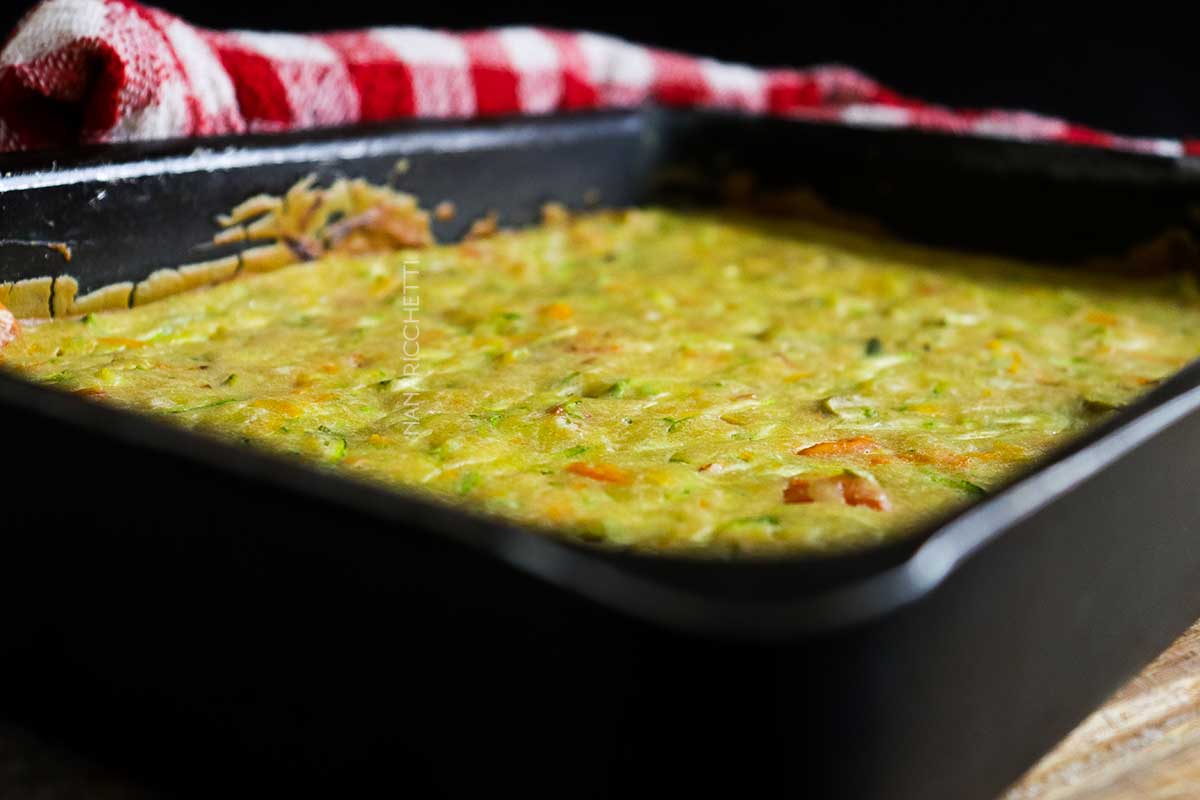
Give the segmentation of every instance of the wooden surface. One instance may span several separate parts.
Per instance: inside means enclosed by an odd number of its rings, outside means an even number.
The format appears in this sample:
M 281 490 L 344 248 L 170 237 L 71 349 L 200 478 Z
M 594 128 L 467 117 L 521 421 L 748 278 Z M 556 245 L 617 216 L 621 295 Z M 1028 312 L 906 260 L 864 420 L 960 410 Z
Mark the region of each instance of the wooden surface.
M 1163 654 L 1076 729 L 1001 799 L 1006 800 L 1193 800 L 1200 798 L 1200 623 L 1196 624 Z
M 1196 624 L 1167 651 L 1076 729 L 999 800 L 1200 800 L 1200 623 Z M 0 724 L 0 799 L 15 800 L 160 800 L 170 795 L 150 790 L 116 772 L 99 767 L 23 732 Z

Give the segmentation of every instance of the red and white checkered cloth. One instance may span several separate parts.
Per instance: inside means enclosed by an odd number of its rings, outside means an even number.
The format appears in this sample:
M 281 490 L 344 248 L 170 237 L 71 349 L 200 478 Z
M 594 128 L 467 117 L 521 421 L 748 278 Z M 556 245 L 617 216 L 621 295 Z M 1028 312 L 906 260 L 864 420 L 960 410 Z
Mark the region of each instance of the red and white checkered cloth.
M 23 19 L 0 53 L 0 151 L 92 143 L 296 129 L 413 117 L 461 118 L 505 114 L 542 114 L 562 110 L 633 107 L 648 102 L 818 119 L 862 126 L 920 128 L 997 137 L 1065 142 L 1152 152 L 1164 155 L 1200 154 L 1200 142 L 1121 137 L 1027 112 L 951 110 L 900 96 L 858 72 L 840 66 L 764 70 L 645 47 L 600 34 L 516 27 L 461 33 L 397 27 L 312 35 L 206 30 L 132 0 L 44 0 Z

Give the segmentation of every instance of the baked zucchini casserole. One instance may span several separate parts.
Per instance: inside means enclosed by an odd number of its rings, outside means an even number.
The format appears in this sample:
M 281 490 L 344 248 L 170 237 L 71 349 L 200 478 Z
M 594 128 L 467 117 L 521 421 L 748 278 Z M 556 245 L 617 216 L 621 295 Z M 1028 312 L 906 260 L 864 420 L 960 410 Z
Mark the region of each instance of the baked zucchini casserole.
M 302 458 L 316 465 L 588 541 L 646 551 L 685 553 L 807 553 L 855 548 L 905 535 L 932 518 L 994 490 L 1031 462 L 1173 373 L 1200 353 L 1200 301 L 1190 270 L 1133 277 L 1113 269 L 1066 269 L 915 246 L 839 226 L 749 214 L 643 208 L 572 215 L 550 206 L 542 226 L 508 232 L 483 219 L 462 244 L 432 245 L 428 217 L 412 199 L 350 181 L 325 190 L 302 184 L 282 199 L 254 198 L 225 220 L 221 240 L 270 240 L 226 266 L 164 272 L 136 286 L 112 287 L 91 312 L 62 277 L 46 307 L 56 318 L 33 320 L 17 284 L 0 286 L 2 367 L 25 378 L 204 432 Z

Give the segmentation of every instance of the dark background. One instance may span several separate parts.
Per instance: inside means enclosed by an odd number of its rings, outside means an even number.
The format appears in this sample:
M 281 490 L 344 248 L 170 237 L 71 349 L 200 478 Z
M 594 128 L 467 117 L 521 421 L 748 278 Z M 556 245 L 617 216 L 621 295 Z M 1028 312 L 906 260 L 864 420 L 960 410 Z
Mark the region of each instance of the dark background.
M 715 5 L 593 0 L 587 3 L 531 1 L 411 3 L 347 0 L 319 3 L 302 0 L 159 0 L 156 4 L 200 24 L 214 27 L 307 30 L 386 24 L 409 24 L 457 28 L 516 23 L 592 28 L 655 44 L 763 65 L 803 65 L 832 60 L 857 66 L 900 91 L 953 105 L 1025 107 L 1124 133 L 1172 136 L 1200 135 L 1200 13 L 1163 3 L 1079 4 L 913 0 L 898 3 L 725 0 Z M 7 29 L 29 3 L 0 0 L 0 22 Z

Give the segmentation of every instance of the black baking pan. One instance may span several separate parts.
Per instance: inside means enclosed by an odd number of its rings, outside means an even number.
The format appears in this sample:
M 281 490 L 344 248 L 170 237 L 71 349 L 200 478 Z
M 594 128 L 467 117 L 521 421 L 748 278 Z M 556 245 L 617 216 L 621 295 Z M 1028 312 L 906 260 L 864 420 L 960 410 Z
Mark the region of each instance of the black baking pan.
M 0 713 L 180 794 L 339 791 L 369 783 L 416 797 L 518 792 L 527 796 L 586 797 L 727 792 L 753 797 L 779 787 L 799 797 L 991 799 L 1200 614 L 1200 412 L 1200 367 L 1193 365 L 1001 491 L 893 547 L 840 556 L 739 562 L 639 556 L 595 550 L 360 483 L 1 375 L 0 598 L 6 611 Z M 529 120 L 409 124 L 378 129 L 101 148 L 59 156 L 10 156 L 0 167 L 0 280 L 70 272 L 86 290 L 220 253 L 208 246 L 215 215 L 255 192 L 279 192 L 309 173 L 389 181 L 431 203 L 450 198 L 462 213 L 438 233 L 459 236 L 468 220 L 494 208 L 509 225 L 531 222 L 547 199 L 573 206 L 704 201 L 726 173 L 752 171 L 764 185 L 810 187 L 836 208 L 870 216 L 910 240 L 1069 262 L 1122 251 L 1167 229 L 1189 226 L 1200 199 L 1200 166 L 1189 159 L 682 111 L 650 110 Z M 69 244 L 71 263 L 46 242 Z

